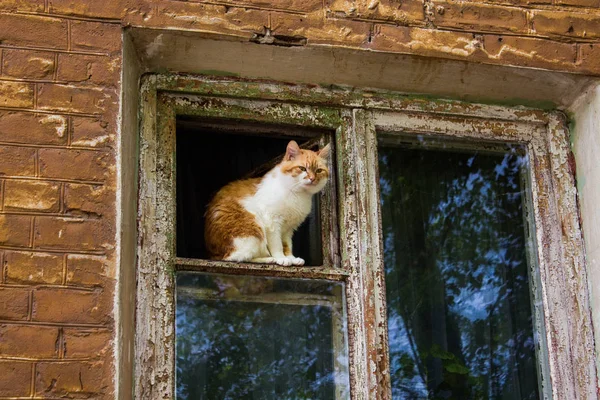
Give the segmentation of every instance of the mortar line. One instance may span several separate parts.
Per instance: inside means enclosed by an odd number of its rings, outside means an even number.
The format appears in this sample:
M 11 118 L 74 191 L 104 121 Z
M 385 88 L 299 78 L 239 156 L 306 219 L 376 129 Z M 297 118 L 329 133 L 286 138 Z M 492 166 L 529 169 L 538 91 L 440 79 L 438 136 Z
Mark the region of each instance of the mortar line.
M 28 321 L 0 321 L 1 325 L 8 325 L 31 326 L 54 327 L 58 328 L 62 327 L 71 328 L 94 329 L 99 329 L 111 331 L 112 329 L 111 324 L 76 324 L 62 323 L 58 322 L 56 323 L 50 322 Z
M 95 221 L 103 219 L 101 216 L 95 216 L 91 213 L 87 214 L 79 214 L 81 215 L 74 214 L 72 215 L 58 212 L 48 213 L 36 211 L 7 211 L 3 212 L 4 215 L 27 216 L 53 217 L 59 218 L 63 220 L 84 220 Z
M 3 251 L 1 252 L 0 253 L 0 271 L 1 275 L 0 276 L 0 281 L 3 285 L 5 282 L 5 265 L 4 261 L 5 257 L 5 252 Z
M 60 195 L 59 202 L 59 214 L 65 214 L 65 199 L 66 185 L 64 182 L 62 183 L 61 184 L 60 192 L 59 197 Z
M 4 49 L 0 49 L 0 77 L 3 73 L 3 69 L 4 53 Z
M 72 120 L 73 118 L 72 116 L 68 116 L 67 119 L 67 131 L 66 129 L 67 135 L 67 146 L 70 147 L 72 146 L 73 124 Z
M 0 110 L 7 111 L 17 111 L 34 113 L 39 114 L 47 114 L 54 115 L 59 114 L 69 116 L 80 116 L 84 117 L 97 118 L 102 115 L 102 113 L 92 114 L 87 113 L 67 112 L 59 110 L 45 110 L 25 108 L 14 107 L 1 107 L 0 105 Z
M 67 20 L 67 50 L 70 51 L 71 51 L 72 47 L 71 41 L 72 37 L 71 32 L 71 20 Z
M 70 249 L 62 249 L 56 250 L 58 249 L 37 248 L 33 249 L 28 247 L 6 246 L 0 246 L 1 250 L 26 251 L 35 251 L 49 253 L 54 253 L 63 254 L 67 252 L 74 255 L 93 256 L 98 256 L 105 257 L 106 253 L 103 251 L 93 251 Z
M 40 178 L 40 165 L 39 152 L 39 148 L 35 150 L 34 163 L 35 178 Z
M 75 357 L 71 358 L 67 357 L 63 358 L 29 358 L 25 357 L 5 356 L 1 356 L 0 360 L 7 360 L 21 362 L 49 362 L 64 363 L 76 361 L 89 362 L 93 362 L 98 360 L 98 357 L 94 358 L 94 356 L 84 357 Z M 8 397 L 3 396 L 0 399 L 4 400 Z M 91 329 L 89 328 L 82 328 L 85 329 Z M 68 329 L 74 329 L 73 327 Z M 61 328 L 60 326 L 56 328 Z M 11 399 L 13 397 L 9 397 Z
M 37 107 L 38 99 L 38 84 L 36 83 L 34 83 L 34 89 L 33 93 L 34 97 L 33 102 L 33 108 L 35 109 L 39 108 Z
M 49 52 L 49 51 L 62 54 L 90 55 L 93 56 L 110 56 L 110 52 L 99 52 L 80 50 L 74 50 L 54 49 L 50 49 L 42 47 L 32 46 L 25 46 L 11 45 L 5 44 L 0 46 L 0 48 L 8 49 L 23 50 L 29 50 L 29 51 L 33 50 L 40 51 Z
M 65 253 L 63 259 L 63 274 L 62 285 L 66 286 L 67 274 L 67 270 L 68 254 Z
M 33 181 L 56 182 L 63 182 L 79 184 L 85 184 L 99 186 L 104 186 L 106 182 L 98 181 L 91 181 L 71 179 L 58 178 L 46 177 L 38 177 L 16 176 L 5 176 L 4 179 L 13 180 L 26 180 Z
M 204 1 L 201 3 L 206 4 L 229 7 L 233 8 L 242 9 L 256 10 L 261 11 L 272 11 L 289 14 L 296 15 L 306 15 L 309 13 L 304 11 L 296 10 L 282 9 L 278 8 L 247 5 L 246 4 L 242 5 L 230 2 L 208 1 Z
M 5 181 L 4 179 L 0 181 L 0 211 L 4 211 L 4 207 L 5 189 Z
M 575 43 L 575 53 L 573 63 L 576 64 L 582 61 L 582 48 L 581 43 Z
M 31 248 L 31 250 L 34 246 L 34 236 L 35 226 L 36 216 L 33 216 L 31 220 L 30 233 L 30 244 L 29 248 Z
M 32 365 L 31 377 L 30 394 L 30 395 L 32 399 L 35 395 L 35 379 L 37 362 L 33 362 Z
M 37 289 L 43 288 L 45 289 L 68 290 L 74 292 L 84 292 L 89 293 L 96 292 L 101 288 L 100 286 L 88 287 L 54 284 L 38 284 L 34 286 Z M 8 288 L 25 288 L 25 289 L 34 287 L 30 284 L 4 284 L 3 287 Z
M 0 146 L 13 147 L 27 148 L 44 149 L 50 148 L 59 149 L 63 149 L 68 150 L 68 149 L 88 151 L 93 151 L 100 152 L 110 150 L 110 147 L 107 146 L 103 147 L 94 147 L 78 146 L 62 145 L 40 144 L 21 143 L 11 142 L 4 142 L 0 141 Z
M 123 22 L 119 19 L 107 18 L 99 18 L 80 16 L 69 15 L 65 15 L 57 13 L 51 13 L 48 9 L 47 13 L 33 12 L 26 12 L 28 11 L 19 12 L 19 15 L 25 15 L 43 17 L 56 19 L 73 20 L 77 21 L 94 22 L 99 22 L 109 24 L 120 24 Z
M 58 81 L 58 77 L 59 59 L 59 53 L 55 52 L 54 53 L 54 60 L 55 64 L 53 74 L 53 81 Z
M 59 331 L 58 337 L 59 343 L 59 352 L 58 356 L 60 360 L 64 359 L 64 328 L 60 326 Z
M 28 321 L 29 323 L 32 322 L 33 303 L 33 290 L 30 290 L 29 292 L 28 305 Z

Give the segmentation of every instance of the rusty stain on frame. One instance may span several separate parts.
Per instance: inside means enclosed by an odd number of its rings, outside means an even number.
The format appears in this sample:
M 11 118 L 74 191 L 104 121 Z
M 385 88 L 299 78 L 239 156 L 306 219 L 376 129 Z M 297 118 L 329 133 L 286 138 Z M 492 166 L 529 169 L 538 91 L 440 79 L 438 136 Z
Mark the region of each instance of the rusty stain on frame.
M 140 119 L 140 188 L 139 192 L 136 335 L 136 399 L 174 398 L 174 273 L 181 270 L 344 281 L 346 285 L 351 399 L 391 399 L 387 336 L 385 290 L 381 243 L 381 222 L 377 181 L 376 131 L 446 136 L 473 142 L 518 142 L 526 147 L 531 163 L 530 173 L 536 241 L 533 258 L 537 258 L 543 314 L 541 319 L 544 351 L 538 352 L 544 398 L 577 398 L 596 399 L 594 352 L 583 243 L 578 218 L 574 172 L 570 166 L 566 124 L 559 113 L 523 107 L 509 107 L 430 99 L 387 92 L 251 81 L 228 77 L 170 75 L 146 75 L 143 80 Z M 319 267 L 289 268 L 266 265 L 224 263 L 176 258 L 174 248 L 174 120 L 177 113 L 322 127 L 335 130 L 337 187 L 325 197 L 325 203 L 340 213 L 324 221 L 323 231 L 331 231 L 330 242 L 323 241 L 324 265 Z M 321 215 L 328 215 L 324 206 Z

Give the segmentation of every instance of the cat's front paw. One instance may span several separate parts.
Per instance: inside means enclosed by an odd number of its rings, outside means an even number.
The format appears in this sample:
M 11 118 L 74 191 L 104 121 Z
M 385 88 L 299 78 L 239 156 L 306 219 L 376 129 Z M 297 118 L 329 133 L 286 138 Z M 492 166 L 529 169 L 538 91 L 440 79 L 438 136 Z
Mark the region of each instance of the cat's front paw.
M 290 266 L 292 265 L 292 261 L 287 257 L 276 257 L 272 260 L 274 260 L 274 264 L 275 263 L 282 266 Z
M 291 255 L 286 257 L 291 261 L 291 265 L 297 266 L 301 266 L 305 264 L 305 260 L 301 258 Z

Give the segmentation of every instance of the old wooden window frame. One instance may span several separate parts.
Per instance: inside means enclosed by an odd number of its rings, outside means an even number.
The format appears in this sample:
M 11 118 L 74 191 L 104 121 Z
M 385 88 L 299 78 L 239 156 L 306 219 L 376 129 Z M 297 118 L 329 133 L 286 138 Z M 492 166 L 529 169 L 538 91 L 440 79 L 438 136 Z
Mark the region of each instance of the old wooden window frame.
M 565 118 L 560 112 L 430 99 L 380 91 L 365 91 L 263 82 L 217 77 L 151 74 L 143 77 L 141 88 L 139 175 L 135 379 L 136 399 L 174 398 L 175 377 L 174 282 L 176 270 L 333 280 L 345 282 L 348 326 L 349 373 L 352 399 L 386 399 L 391 397 L 389 369 L 385 296 L 377 172 L 377 134 L 383 132 L 387 135 L 431 135 L 458 139 L 471 143 L 517 143 L 525 147 L 530 161 L 531 209 L 530 216 L 536 247 L 531 252 L 540 271 L 531 279 L 536 307 L 534 328 L 541 337 L 539 350 L 543 398 L 586 398 L 594 388 L 594 351 L 583 245 L 577 203 L 574 173 Z M 332 241 L 324 255 L 324 265 L 319 267 L 285 267 L 178 259 L 175 252 L 175 117 L 179 114 L 284 123 L 335 130 L 337 191 L 328 191 L 326 203 L 337 204 L 337 217 L 323 221 Z M 339 259 L 335 250 L 339 226 Z

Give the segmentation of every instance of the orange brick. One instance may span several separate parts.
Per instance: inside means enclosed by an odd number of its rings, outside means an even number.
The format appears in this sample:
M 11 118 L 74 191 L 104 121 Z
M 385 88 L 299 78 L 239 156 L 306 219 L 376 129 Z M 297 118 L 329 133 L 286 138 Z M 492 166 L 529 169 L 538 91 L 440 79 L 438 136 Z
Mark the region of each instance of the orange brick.
M 322 7 L 322 0 L 225 0 L 220 2 L 230 4 L 233 6 L 242 7 L 245 5 L 290 11 L 296 11 L 311 12 L 320 10 Z M 208 2 L 205 0 L 187 0 L 191 2 Z
M 373 39 L 369 46 L 371 49 L 388 52 L 407 53 L 415 54 L 424 56 L 454 58 L 459 58 L 475 57 L 481 52 L 478 40 L 473 38 L 473 35 L 468 33 L 454 32 L 386 25 L 379 26 Z
M 106 86 L 117 86 L 120 78 L 120 58 L 105 56 L 95 56 L 75 54 L 60 54 L 58 64 L 58 80 L 74 83 L 88 83 Z
M 106 260 L 102 257 L 78 255 L 69 255 L 67 259 L 67 273 L 66 282 L 70 285 L 97 286 L 103 285 L 106 281 L 107 277 L 107 267 Z
M 101 147 L 106 146 L 107 142 L 111 139 L 108 130 L 109 124 L 99 118 L 77 117 L 72 117 L 72 130 L 71 135 L 72 145 L 76 146 L 95 147 Z
M 56 149 L 39 149 L 40 167 L 40 173 L 42 177 L 55 178 L 74 179 L 92 181 L 105 181 L 108 169 L 113 161 L 113 159 L 107 152 L 88 150 Z
M 143 15 L 129 15 L 125 21 L 134 24 L 140 23 L 147 27 L 163 28 L 167 27 L 200 30 L 249 38 L 253 36 L 254 32 L 263 32 L 264 26 L 268 26 L 269 11 L 234 7 L 227 7 L 222 5 L 204 4 L 192 2 L 170 1 L 157 3 L 157 11 Z
M 32 364 L 27 362 L 10 361 L 0 360 L 0 396 L 7 397 L 29 397 L 31 389 L 32 369 Z
M 71 219 L 51 217 L 37 217 L 34 235 L 34 247 L 41 249 L 54 249 L 80 251 L 99 251 L 110 247 L 114 240 L 114 234 L 106 222 L 98 220 Z
M 36 326 L 12 325 L 0 324 L 0 356 L 30 358 L 53 358 L 58 357 L 58 342 L 59 332 L 58 328 L 52 328 Z
M 312 24 L 307 24 L 304 20 L 304 16 L 273 12 L 271 15 L 273 34 L 278 35 L 306 37 L 309 44 L 321 44 L 342 45 L 350 47 L 360 47 L 368 42 L 372 23 L 340 19 L 330 19 L 324 20 L 321 18 L 315 19 Z
M 60 211 L 60 188 L 59 184 L 55 183 L 29 180 L 25 181 L 13 180 L 7 180 L 5 184 L 4 207 L 5 210 L 21 211 L 56 212 Z
M 498 5 L 489 5 L 466 2 L 435 1 L 434 4 L 436 10 L 435 17 L 435 25 L 439 27 L 448 27 L 463 30 L 472 31 L 503 32 L 516 32 L 527 33 L 527 25 L 526 10 L 513 7 L 506 7 Z
M 0 3 L 0 9 L 5 11 L 9 11 L 16 12 L 14 11 L 27 12 L 44 12 L 45 3 L 44 0 L 2 0 Z
M 51 288 L 39 288 L 34 291 L 33 302 L 32 317 L 34 321 L 58 323 L 81 324 L 107 324 L 111 321 L 110 316 L 112 297 L 111 295 L 100 290 L 91 291 Z
M 0 81 L 0 106 L 3 107 L 28 108 L 32 108 L 34 104 L 34 85 L 29 83 L 22 82 Z
M 58 255 L 28 252 L 5 252 L 5 265 L 6 283 L 25 284 L 61 284 L 63 276 L 63 266 L 64 262 L 63 257 Z
M 0 287 L 0 320 L 9 320 L 20 321 L 27 320 L 29 309 L 29 301 L 30 291 L 29 289 L 13 287 Z
M 38 108 L 44 110 L 87 113 L 90 114 L 96 114 L 106 112 L 110 104 L 114 104 L 115 93 L 114 90 L 84 87 L 79 87 L 68 85 L 44 83 L 38 85 Z
M 600 74 L 600 45 L 596 44 L 580 44 L 580 48 L 579 57 L 577 63 L 578 67 L 583 71 L 592 72 L 590 73 Z
M 53 75 L 55 70 L 55 57 L 53 53 L 47 52 L 23 50 L 17 50 L 5 49 L 3 59 L 3 75 L 19 78 L 28 79 L 53 79 Z
M 59 14 L 81 16 L 108 19 L 120 19 L 128 13 L 140 13 L 151 8 L 145 5 L 141 2 L 134 0 L 103 1 L 60 0 L 49 0 L 49 11 L 54 14 Z
M 591 39 L 600 39 L 600 11 L 584 13 L 579 13 L 560 11 L 540 10 L 536 10 L 533 16 L 532 21 L 533 26 L 536 33 L 552 37 L 556 36 L 561 37 L 573 37 Z
M 557 0 L 556 4 L 574 6 L 596 8 L 600 7 L 600 0 Z
M 3 45 L 28 46 L 56 49 L 67 49 L 67 22 L 61 19 L 38 16 L 11 14 L 0 14 L 0 25 L 3 29 L 0 30 L 0 41 Z
M 352 2 L 344 0 L 327 0 L 328 11 L 335 16 L 343 16 L 353 18 L 369 19 L 385 21 L 392 21 L 401 24 L 424 24 L 424 19 L 423 2 L 416 0 L 401 1 L 391 0 L 382 0 L 375 2 L 371 0 L 359 0 Z
M 0 141 L 5 142 L 35 144 L 43 144 L 66 145 L 67 141 L 67 120 L 64 116 L 43 114 L 36 114 L 27 112 L 9 111 L 4 111 L 0 110 Z
M 555 68 L 559 66 L 566 69 L 572 69 L 576 52 L 576 48 L 574 44 L 563 43 L 542 39 L 511 36 L 485 35 L 483 41 L 485 52 L 488 57 L 498 62 L 513 65 L 541 68 Z
M 31 148 L 25 148 L 9 146 L 0 146 L 0 176 L 4 175 L 11 176 L 35 176 L 35 158 L 36 150 Z
M 106 51 L 112 53 L 120 51 L 122 46 L 121 27 L 117 24 L 113 24 L 84 21 L 72 21 L 71 26 L 71 44 L 73 50 L 102 51 Z
M 31 221 L 31 217 L 19 215 L 0 215 L 0 245 L 9 246 L 28 247 L 30 241 Z
M 72 358 L 100 358 L 104 357 L 111 347 L 112 334 L 110 331 L 97 329 L 64 329 L 65 357 Z
M 87 215 L 92 214 L 96 216 L 101 216 L 105 214 L 108 209 L 110 209 L 114 201 L 114 193 L 107 186 L 82 184 L 67 184 L 65 191 L 65 211 L 70 214 L 77 215 Z
M 110 382 L 105 381 L 104 374 L 104 365 L 100 362 L 39 362 L 36 367 L 35 388 L 35 396 L 51 397 L 56 398 L 60 397 L 71 398 L 98 398 L 94 395 L 105 393 Z

